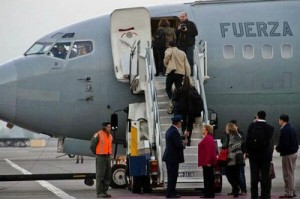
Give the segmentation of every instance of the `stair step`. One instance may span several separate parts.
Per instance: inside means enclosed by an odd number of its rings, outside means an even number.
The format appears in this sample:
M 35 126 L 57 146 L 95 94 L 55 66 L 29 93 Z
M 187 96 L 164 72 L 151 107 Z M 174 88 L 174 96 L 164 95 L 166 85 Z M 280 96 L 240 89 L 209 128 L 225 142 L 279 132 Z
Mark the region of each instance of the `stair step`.
M 179 176 L 178 176 L 176 188 L 180 188 L 184 189 L 189 188 L 203 188 L 203 172 L 201 167 L 198 167 L 198 144 L 201 139 L 201 134 L 199 128 L 194 128 L 191 141 L 191 146 L 186 147 L 184 151 L 184 157 L 186 162 L 179 164 Z M 159 115 L 161 128 L 161 138 L 162 144 L 161 148 L 163 153 L 165 149 L 165 134 L 168 129 L 172 124 L 171 117 L 173 117 L 173 114 L 168 114 L 167 111 L 169 104 L 169 99 L 166 93 L 165 88 L 166 77 L 162 77 L 158 76 L 159 77 L 155 77 L 155 85 L 157 97 Z M 167 172 L 165 162 L 163 165 L 164 183 L 166 187 L 167 179 Z
M 203 188 L 204 181 L 203 178 L 193 177 L 178 177 L 176 187 L 176 189 L 193 189 L 191 188 L 198 189 Z M 167 185 L 167 178 L 166 175 L 164 179 L 166 179 L 164 183 L 164 186 L 166 189 Z
M 202 133 L 200 134 L 199 130 L 195 129 L 193 129 L 192 134 L 192 139 L 198 140 L 198 144 L 199 142 L 200 141 L 202 137 Z M 161 134 L 163 139 L 165 138 L 165 134 L 169 127 L 170 127 L 170 123 L 169 125 L 161 126 L 161 132 L 162 130 Z
M 190 146 L 186 146 L 186 148 L 191 147 L 193 146 L 198 147 L 198 145 L 200 141 L 200 139 L 193 139 L 192 137 Z M 165 146 L 165 140 L 163 136 L 162 142 L 162 146 Z
M 168 96 L 166 95 L 161 94 L 157 94 L 158 101 L 168 102 L 169 100 Z
M 184 150 L 184 155 L 189 155 L 193 154 L 197 155 L 198 153 L 198 146 L 187 146 Z M 165 148 L 165 146 L 162 146 L 162 152 L 164 152 Z

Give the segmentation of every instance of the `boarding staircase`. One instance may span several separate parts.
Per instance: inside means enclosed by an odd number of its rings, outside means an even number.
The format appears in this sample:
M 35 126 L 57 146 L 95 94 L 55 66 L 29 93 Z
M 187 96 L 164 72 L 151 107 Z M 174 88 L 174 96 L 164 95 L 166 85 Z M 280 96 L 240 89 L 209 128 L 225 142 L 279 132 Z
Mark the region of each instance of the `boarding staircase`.
M 173 115 L 167 113 L 169 101 L 165 91 L 165 85 L 166 77 L 154 77 L 154 62 L 152 49 L 148 49 L 145 56 L 145 60 L 147 71 L 146 79 L 147 79 L 145 94 L 148 122 L 148 130 L 153 132 L 148 134 L 153 134 L 153 141 L 155 141 L 156 149 L 156 158 L 158 159 L 160 167 L 160 181 L 166 188 L 167 182 L 167 172 L 165 164 L 162 161 L 162 157 L 165 147 L 165 134 L 171 123 L 171 118 Z M 186 147 L 184 151 L 185 162 L 180 164 L 179 169 L 179 175 L 177 181 L 177 188 L 181 189 L 199 188 L 203 187 L 203 181 L 202 168 L 198 168 L 198 144 L 201 138 L 201 129 L 194 127 L 191 142 L 191 146 Z M 197 47 L 195 49 L 194 56 L 195 64 L 193 69 L 195 74 L 191 79 L 192 83 L 202 95 L 204 104 L 203 123 L 208 123 L 208 115 L 205 92 L 204 89 L 204 82 L 208 77 L 206 76 L 205 53 L 200 53 Z
M 172 115 L 167 114 L 167 109 L 169 101 L 165 91 L 165 77 L 154 77 L 155 71 L 155 67 L 151 43 L 150 15 L 147 9 L 141 8 L 134 8 L 130 9 L 122 9 L 114 11 L 111 16 L 111 36 L 112 50 L 115 74 L 117 79 L 122 82 L 129 82 L 132 94 L 144 94 L 145 98 L 145 103 L 133 103 L 129 105 L 129 119 L 135 121 L 133 125 L 137 124 L 135 129 L 138 129 L 138 133 L 130 133 L 128 137 L 128 143 L 131 143 L 130 147 L 139 150 L 135 155 L 142 155 L 139 151 L 150 151 L 151 159 L 157 160 L 159 167 L 157 185 L 166 187 L 167 177 L 165 163 L 162 162 L 162 157 L 165 147 L 165 132 L 170 127 Z M 197 164 L 197 146 L 200 140 L 200 129 L 194 128 L 193 132 L 191 145 L 184 150 L 185 163 L 180 164 L 177 188 L 198 188 L 203 187 L 202 171 Z M 208 123 L 208 114 L 206 102 L 206 98 L 203 84 L 207 77 L 206 74 L 206 51 L 199 52 L 198 48 L 195 48 L 194 57 L 195 66 L 193 66 L 194 74 L 192 81 L 196 88 L 201 94 L 204 104 L 203 123 Z M 146 124 L 146 128 L 138 118 L 145 118 Z

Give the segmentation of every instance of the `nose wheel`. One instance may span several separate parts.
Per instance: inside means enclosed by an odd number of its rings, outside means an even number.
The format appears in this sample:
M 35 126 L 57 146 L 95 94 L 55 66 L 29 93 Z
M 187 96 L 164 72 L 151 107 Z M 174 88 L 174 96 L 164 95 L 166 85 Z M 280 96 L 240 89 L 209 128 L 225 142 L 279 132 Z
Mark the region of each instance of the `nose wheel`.
M 84 181 L 85 185 L 89 186 L 93 186 L 94 184 L 94 180 L 91 178 L 86 178 Z

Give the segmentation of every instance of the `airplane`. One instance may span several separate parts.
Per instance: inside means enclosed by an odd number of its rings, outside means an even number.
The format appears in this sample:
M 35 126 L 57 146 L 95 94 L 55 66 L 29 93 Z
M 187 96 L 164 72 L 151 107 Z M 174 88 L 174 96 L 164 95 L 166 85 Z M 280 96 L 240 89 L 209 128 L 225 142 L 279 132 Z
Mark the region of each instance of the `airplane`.
M 100 129 L 102 122 L 112 119 L 117 138 L 124 146 L 128 145 L 128 135 L 138 120 L 141 128 L 146 123 L 148 129 L 158 132 L 162 128 L 157 122 L 157 105 L 152 95 L 155 97 L 155 86 L 151 83 L 154 70 L 151 44 L 153 35 L 161 18 L 167 18 L 175 29 L 179 22 L 178 13 L 185 11 L 189 19 L 196 24 L 199 34 L 196 39 L 194 60 L 202 60 L 201 64 L 193 66 L 198 72 L 195 78 L 199 78 L 198 90 L 202 93 L 205 102 L 204 121 L 216 125 L 215 137 L 220 138 L 223 134 L 226 123 L 233 119 L 237 120 L 240 128 L 246 132 L 256 113 L 260 110 L 265 110 L 267 114 L 267 121 L 275 127 L 274 139 L 276 144 L 279 134 L 278 118 L 281 113 L 288 114 L 295 129 L 300 131 L 300 108 L 299 103 L 300 85 L 298 65 L 300 61 L 298 56 L 300 35 L 299 13 L 300 0 L 222 0 L 224 1 L 209 0 L 185 3 L 167 4 L 148 7 L 119 9 L 113 12 L 70 25 L 48 34 L 37 41 L 21 56 L 0 65 L 0 118 L 11 126 L 15 125 L 31 131 L 59 138 L 59 151 L 71 154 L 91 155 L 89 145 L 92 135 Z M 159 142 L 158 138 L 147 135 L 145 139 L 151 144 Z M 82 48 L 86 49 L 86 54 L 79 54 Z M 204 58 L 198 56 L 203 54 Z M 155 122 L 150 121 L 154 118 Z

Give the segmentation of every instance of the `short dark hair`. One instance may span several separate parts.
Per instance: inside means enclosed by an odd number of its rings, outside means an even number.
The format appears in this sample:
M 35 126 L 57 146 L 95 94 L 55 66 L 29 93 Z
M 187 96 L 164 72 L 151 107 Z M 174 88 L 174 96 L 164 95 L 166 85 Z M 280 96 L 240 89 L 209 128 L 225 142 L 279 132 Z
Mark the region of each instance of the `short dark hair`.
M 279 118 L 281 120 L 285 122 L 289 122 L 289 116 L 286 114 L 281 114 Z
M 258 119 L 266 119 L 266 112 L 262 110 L 258 112 L 257 111 L 257 115 Z
M 174 47 L 176 46 L 176 42 L 174 41 L 170 41 L 169 44 L 169 46 Z
M 106 122 L 108 121 L 102 123 L 102 127 L 106 127 L 107 125 L 111 125 L 111 122 Z
M 237 125 L 237 120 L 232 120 L 228 123 L 232 123 L 236 125 Z

